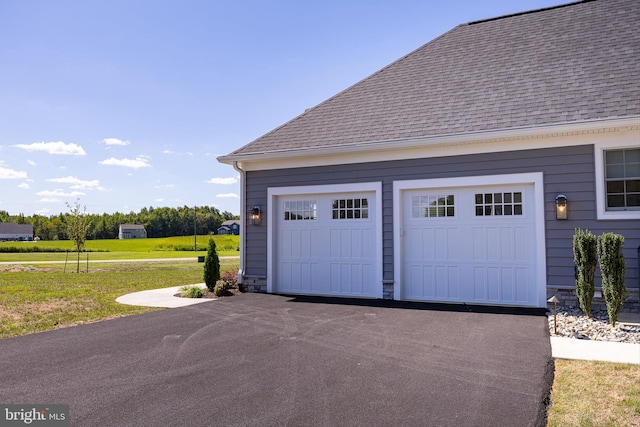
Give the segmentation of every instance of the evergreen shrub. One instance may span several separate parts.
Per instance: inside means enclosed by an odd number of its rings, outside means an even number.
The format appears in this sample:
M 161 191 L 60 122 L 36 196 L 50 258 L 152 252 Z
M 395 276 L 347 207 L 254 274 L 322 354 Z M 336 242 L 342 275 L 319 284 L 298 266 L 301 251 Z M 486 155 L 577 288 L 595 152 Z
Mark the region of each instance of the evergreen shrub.
M 605 301 L 611 325 L 615 326 L 619 315 L 628 296 L 624 281 L 625 271 L 625 263 L 622 251 L 624 243 L 624 237 L 620 235 L 612 233 L 604 233 L 597 238 L 597 251 L 600 268 L 602 275 L 602 291 Z
M 576 292 L 581 310 L 589 317 L 591 312 L 593 298 L 595 289 L 594 280 L 595 272 L 597 264 L 597 238 L 588 230 L 584 230 L 576 228 L 573 238 L 573 244 L 574 260 L 576 268 Z
M 220 264 L 218 255 L 216 249 L 216 245 L 214 239 L 210 237 L 209 242 L 208 249 L 204 265 L 204 280 L 206 285 L 209 290 L 213 292 L 217 282 L 220 278 Z

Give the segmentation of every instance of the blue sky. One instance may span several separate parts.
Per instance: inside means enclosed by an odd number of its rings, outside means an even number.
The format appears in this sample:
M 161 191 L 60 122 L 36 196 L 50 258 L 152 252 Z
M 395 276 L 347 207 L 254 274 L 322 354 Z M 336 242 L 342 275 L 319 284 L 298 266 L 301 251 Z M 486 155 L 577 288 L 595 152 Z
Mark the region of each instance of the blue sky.
M 52 215 L 68 211 L 66 204 L 79 200 L 89 213 L 138 212 L 142 207 L 212 206 L 239 214 L 239 181 L 232 167 L 218 163 L 215 158 L 239 148 L 461 23 L 565 3 L 557 0 L 446 0 L 369 1 L 361 0 L 284 1 L 150 0 L 1 0 L 0 5 L 0 209 L 13 213 Z

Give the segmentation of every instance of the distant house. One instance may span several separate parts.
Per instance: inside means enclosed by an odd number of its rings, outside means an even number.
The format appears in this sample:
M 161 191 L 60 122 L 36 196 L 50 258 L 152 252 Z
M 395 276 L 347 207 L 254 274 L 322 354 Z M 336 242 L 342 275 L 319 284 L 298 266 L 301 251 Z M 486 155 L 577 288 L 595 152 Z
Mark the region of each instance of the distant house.
M 145 238 L 147 238 L 147 232 L 143 225 L 137 224 L 121 224 L 119 228 L 119 239 Z
M 218 229 L 218 234 L 226 234 L 239 235 L 240 231 L 240 222 L 237 220 L 226 220 Z
M 31 241 L 34 239 L 33 232 L 33 226 L 30 224 L 6 223 L 0 223 L 0 241 Z

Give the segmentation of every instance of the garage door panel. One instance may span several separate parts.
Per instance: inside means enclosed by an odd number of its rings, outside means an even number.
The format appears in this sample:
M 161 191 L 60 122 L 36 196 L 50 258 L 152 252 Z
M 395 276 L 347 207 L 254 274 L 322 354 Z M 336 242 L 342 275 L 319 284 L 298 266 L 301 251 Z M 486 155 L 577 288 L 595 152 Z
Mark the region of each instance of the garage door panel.
M 501 280 L 500 285 L 501 291 L 500 300 L 507 302 L 511 302 L 515 301 L 514 294 L 514 272 L 512 268 L 504 268 L 504 266 L 501 270 Z
M 312 294 L 352 296 L 376 296 L 375 283 L 376 260 L 375 223 L 375 193 L 340 193 L 296 196 L 282 196 L 275 199 L 278 206 L 276 228 L 274 289 L 278 292 Z
M 501 279 L 500 270 L 498 267 L 487 267 L 486 272 L 488 295 L 487 301 L 500 301 L 501 297 L 500 288 L 500 277 Z
M 278 252 L 280 259 L 284 260 L 301 259 L 315 257 L 319 256 L 320 249 L 316 243 L 318 240 L 319 230 L 315 229 L 284 229 L 282 233 L 281 245 L 279 246 L 280 250 Z
M 433 273 L 433 266 L 429 265 L 411 265 L 409 268 L 407 282 L 409 298 L 414 299 L 420 299 L 422 296 L 435 297 L 435 291 L 434 280 L 432 279 Z
M 410 299 L 476 303 L 535 305 L 535 230 L 533 198 L 533 185 L 515 186 L 491 186 L 479 188 L 467 188 L 408 190 L 403 193 L 403 227 L 406 226 L 402 244 L 403 277 L 409 280 L 408 287 L 401 297 Z M 438 217 L 429 216 L 437 210 L 416 208 L 416 200 L 444 200 L 451 203 L 444 212 L 451 214 Z
M 484 300 L 488 299 L 487 287 L 486 274 L 486 268 L 477 266 L 472 268 L 473 270 L 473 294 L 472 298 L 475 300 Z
M 519 227 L 514 230 L 515 233 L 514 238 L 515 244 L 514 246 L 515 248 L 513 252 L 515 260 L 525 262 L 533 257 L 532 245 L 527 243 L 528 241 L 527 239 L 531 231 L 524 227 Z
M 525 303 L 530 300 L 532 296 L 531 294 L 532 292 L 528 275 L 530 275 L 526 268 L 516 268 L 515 271 L 515 280 L 516 302 L 521 303 Z

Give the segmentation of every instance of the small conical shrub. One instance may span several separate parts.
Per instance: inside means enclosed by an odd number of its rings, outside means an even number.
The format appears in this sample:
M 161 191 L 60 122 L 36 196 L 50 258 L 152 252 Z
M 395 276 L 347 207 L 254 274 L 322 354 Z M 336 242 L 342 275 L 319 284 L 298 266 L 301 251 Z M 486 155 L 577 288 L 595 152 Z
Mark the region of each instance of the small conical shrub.
M 219 258 L 216 249 L 216 245 L 214 239 L 210 237 L 207 254 L 205 261 L 204 268 L 204 280 L 207 287 L 211 292 L 213 292 L 217 281 L 220 279 L 220 267 Z
M 611 325 L 615 326 L 619 315 L 628 296 L 624 283 L 625 269 L 625 263 L 622 251 L 624 243 L 624 237 L 620 235 L 612 233 L 606 233 L 599 236 L 597 240 L 597 251 L 602 277 L 602 291 L 604 296 Z
M 594 283 L 594 279 L 597 262 L 597 238 L 588 230 L 584 230 L 577 228 L 573 237 L 573 244 L 574 260 L 576 268 L 576 292 L 581 310 L 589 317 L 591 311 L 595 288 Z

